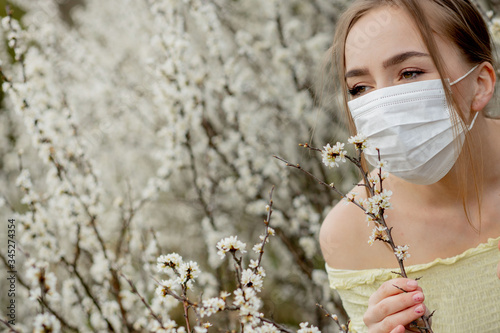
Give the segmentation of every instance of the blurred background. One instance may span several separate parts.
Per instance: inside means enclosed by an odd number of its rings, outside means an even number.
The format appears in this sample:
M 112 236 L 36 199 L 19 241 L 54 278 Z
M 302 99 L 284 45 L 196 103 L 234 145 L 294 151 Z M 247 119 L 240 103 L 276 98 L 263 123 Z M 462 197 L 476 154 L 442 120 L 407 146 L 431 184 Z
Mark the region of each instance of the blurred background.
M 267 271 L 261 296 L 265 316 L 294 330 L 305 320 L 326 331 L 336 331 L 315 303 L 347 320 L 338 297 L 330 290 L 318 241 L 319 228 L 326 214 L 339 201 L 335 194 L 272 157 L 279 155 L 348 192 L 359 176 L 348 164 L 332 171 L 321 165 L 321 157 L 298 146 L 309 141 L 314 147 L 346 140 L 348 136 L 331 78 L 329 49 L 338 17 L 350 0 L 105 0 L 0 0 L 2 83 L 0 118 L 0 263 L 0 319 L 8 318 L 9 286 L 6 276 L 10 258 L 16 269 L 16 331 L 57 332 L 157 332 L 152 315 L 124 278 L 130 279 L 153 311 L 184 326 L 182 305 L 172 299 L 161 299 L 154 295 L 158 280 L 165 278 L 156 270 L 156 257 L 173 252 L 198 263 L 202 272 L 189 295 L 196 302 L 236 289 L 234 263 L 217 255 L 216 243 L 231 234 L 247 244 L 244 265 L 259 256 L 251 250 L 265 231 L 264 221 L 271 188 L 276 185 L 273 196 L 274 209 L 270 224 L 277 232 L 265 249 L 263 268 Z M 212 332 L 240 330 L 239 318 L 233 313 L 225 312 L 210 318 Z M 15 219 L 16 258 L 7 256 L 8 219 Z M 481 1 L 485 14 L 493 18 L 500 8 L 500 1 Z

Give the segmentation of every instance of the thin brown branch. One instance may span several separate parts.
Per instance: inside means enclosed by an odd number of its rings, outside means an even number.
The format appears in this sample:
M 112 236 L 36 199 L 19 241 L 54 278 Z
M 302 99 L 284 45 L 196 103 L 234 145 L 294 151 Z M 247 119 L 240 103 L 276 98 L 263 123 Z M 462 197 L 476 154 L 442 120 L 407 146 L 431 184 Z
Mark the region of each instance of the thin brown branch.
M 313 266 L 311 262 L 307 260 L 304 253 L 301 249 L 296 247 L 286 234 L 281 228 L 276 228 L 276 232 L 289 251 L 290 251 L 295 261 L 301 270 L 306 274 L 309 279 L 312 279 Z
M 275 187 L 276 186 L 273 186 L 269 194 L 269 200 L 267 216 L 265 221 L 264 221 L 266 228 L 266 233 L 263 240 L 262 239 L 261 251 L 260 251 L 257 265 L 254 269 L 255 272 L 257 269 L 261 264 L 264 252 L 264 248 L 267 241 L 269 237 L 269 231 L 272 212 L 273 201 L 272 198 Z
M 324 312 L 326 317 L 330 318 L 331 319 L 335 322 L 339 329 L 339 332 L 342 333 L 349 333 L 351 332 L 348 327 L 349 326 L 343 325 L 341 324 L 338 318 L 338 316 L 330 313 L 320 304 L 316 304 L 316 306 Z
M 365 212 L 375 223 L 377 225 L 384 227 L 385 232 L 387 239 L 377 237 L 378 240 L 382 240 L 389 245 L 398 263 L 400 270 L 399 275 L 407 279 L 407 275 L 404 264 L 404 258 L 399 257 L 396 251 L 397 247 L 392 236 L 392 228 L 389 228 L 385 220 L 385 216 L 384 215 L 385 209 L 379 206 L 377 214 L 367 211 L 360 202 L 356 201 L 354 197 L 349 198 L 342 193 L 332 184 L 328 184 L 303 168 L 298 164 L 293 164 L 282 158 L 277 156 L 273 156 L 283 162 L 285 162 L 287 167 L 295 168 L 316 180 L 320 184 L 325 186 L 333 190 L 343 198 L 354 204 Z M 362 149 L 358 146 L 358 158 L 353 158 L 347 155 L 344 157 L 357 166 L 362 175 L 364 183 L 357 185 L 360 186 L 364 186 L 367 190 L 368 198 L 374 197 L 376 193 L 382 193 L 383 189 L 383 177 L 382 168 L 380 167 L 378 171 L 379 185 L 379 190 L 376 189 L 377 183 L 369 181 L 369 172 L 363 167 L 362 158 Z M 429 333 L 433 332 L 429 322 L 429 318 L 424 315 L 421 318 L 424 324 L 424 332 Z M 301 145 L 301 146 L 320 153 L 323 150 L 312 147 L 307 144 Z M 381 160 L 380 151 L 377 149 L 379 163 Z
M 2 323 L 9 329 L 9 333 L 21 333 L 21 331 L 16 330 L 8 321 L 0 319 L 0 323 Z
M 236 279 L 238 284 L 238 288 L 242 288 L 241 279 L 241 275 L 243 271 L 242 262 L 242 258 L 238 258 L 236 255 L 236 251 L 230 251 L 230 252 L 232 255 L 233 259 L 235 262 L 235 271 Z
M 96 297 L 92 294 L 91 289 L 84 280 L 82 276 L 78 270 L 77 265 L 74 265 L 70 263 L 65 259 L 67 258 L 62 257 L 61 260 L 65 265 L 70 267 L 70 272 L 72 271 L 75 275 L 84 289 L 87 296 L 91 299 L 93 303 L 96 307 L 101 315 L 103 315 L 103 317 L 107 324 L 108 328 L 111 332 L 115 332 L 114 328 L 113 327 L 109 321 L 103 314 L 102 310 Z
M 69 330 L 76 332 L 79 332 L 79 329 L 75 327 L 70 325 L 64 318 L 53 309 L 50 306 L 45 300 L 43 297 L 39 297 L 38 300 L 44 308 L 45 308 L 53 315 L 54 315 L 61 324 L 61 325 Z
M 345 199 L 354 204 L 364 211 L 366 211 L 364 207 L 355 201 L 350 198 L 348 198 L 345 194 L 340 191 L 332 184 L 328 184 L 324 181 L 320 179 L 306 170 L 302 168 L 299 164 L 294 164 L 276 155 L 272 157 L 274 157 L 279 160 L 285 163 L 286 166 L 289 167 L 297 169 L 316 180 L 318 183 L 332 190 L 336 193 L 343 199 L 345 198 Z
M 189 312 L 188 314 L 189 309 L 189 305 L 185 300 L 183 303 L 184 315 L 184 317 L 186 322 L 186 326 L 187 332 L 191 332 L 191 330 L 189 318 Z
M 119 274 L 127 281 L 131 288 L 133 293 L 137 295 L 141 300 L 148 310 L 153 318 L 159 323 L 161 328 L 165 329 L 161 317 L 153 311 L 153 310 L 148 303 L 144 298 L 139 292 L 134 283 L 129 279 L 122 273 Z
M 189 131 L 186 135 L 187 142 L 185 145 L 187 148 L 189 153 L 191 169 L 193 174 L 193 185 L 197 193 L 199 202 L 200 202 L 206 215 L 209 219 L 211 225 L 215 230 L 216 228 L 212 212 L 208 204 L 203 197 L 203 193 L 197 182 L 198 177 L 198 173 L 195 162 L 196 162 L 193 150 L 191 144 Z
M 272 320 L 265 318 L 260 318 L 261 321 L 268 323 L 274 326 L 280 330 L 281 331 L 287 333 L 294 333 L 294 331 L 289 329 L 282 325 L 277 323 Z

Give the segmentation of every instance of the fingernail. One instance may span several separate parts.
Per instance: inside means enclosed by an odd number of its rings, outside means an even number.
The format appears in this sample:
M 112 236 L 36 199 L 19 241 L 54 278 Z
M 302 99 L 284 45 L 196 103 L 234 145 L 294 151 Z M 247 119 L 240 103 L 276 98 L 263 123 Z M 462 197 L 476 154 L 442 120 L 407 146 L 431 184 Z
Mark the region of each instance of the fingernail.
M 424 308 L 423 305 L 419 305 L 419 306 L 415 308 L 415 312 L 418 314 L 422 314 L 424 312 Z
M 421 292 L 417 293 L 413 296 L 413 300 L 416 302 L 422 302 L 424 300 L 424 296 L 423 293 L 419 293 Z
M 414 280 L 411 280 L 407 282 L 407 286 L 413 288 L 419 287 L 418 286 L 418 282 Z

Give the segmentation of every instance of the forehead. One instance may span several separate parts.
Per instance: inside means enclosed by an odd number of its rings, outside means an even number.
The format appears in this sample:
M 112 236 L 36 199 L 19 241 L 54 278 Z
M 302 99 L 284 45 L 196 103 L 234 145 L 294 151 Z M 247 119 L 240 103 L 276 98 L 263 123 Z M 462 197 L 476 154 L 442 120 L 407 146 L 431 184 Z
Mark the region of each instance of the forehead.
M 382 61 L 394 54 L 409 51 L 427 52 L 427 49 L 420 35 L 417 27 L 413 19 L 403 10 L 395 6 L 384 6 L 379 8 L 371 10 L 359 19 L 352 27 L 346 39 L 345 51 L 346 67 L 347 71 L 350 67 L 368 67 L 372 64 Z

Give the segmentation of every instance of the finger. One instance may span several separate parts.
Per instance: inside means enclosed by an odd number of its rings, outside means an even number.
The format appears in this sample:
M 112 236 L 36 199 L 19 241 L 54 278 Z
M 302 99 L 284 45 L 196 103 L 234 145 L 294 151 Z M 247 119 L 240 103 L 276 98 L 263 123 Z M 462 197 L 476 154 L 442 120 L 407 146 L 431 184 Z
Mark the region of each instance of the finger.
M 385 318 L 380 322 L 374 325 L 374 332 L 391 332 L 396 329 L 400 326 L 405 326 L 416 320 L 422 316 L 425 312 L 425 304 L 419 304 L 402 311 L 394 314 Z
M 397 278 L 399 279 L 394 279 L 384 282 L 379 288 L 369 299 L 369 305 L 373 305 L 377 304 L 384 299 L 388 297 L 406 292 L 411 292 L 418 289 L 422 290 L 418 286 L 418 282 L 415 280 L 403 278 Z
M 394 295 L 384 299 L 379 303 L 368 308 L 364 316 L 364 320 L 367 325 L 380 322 L 385 318 L 420 304 L 424 301 L 424 294 L 418 290 L 413 292 L 407 293 L 403 293 L 398 295 Z
M 405 327 L 402 325 L 398 325 L 397 327 L 393 329 L 390 333 L 405 333 Z

